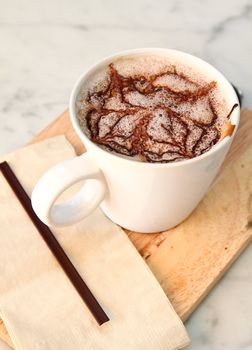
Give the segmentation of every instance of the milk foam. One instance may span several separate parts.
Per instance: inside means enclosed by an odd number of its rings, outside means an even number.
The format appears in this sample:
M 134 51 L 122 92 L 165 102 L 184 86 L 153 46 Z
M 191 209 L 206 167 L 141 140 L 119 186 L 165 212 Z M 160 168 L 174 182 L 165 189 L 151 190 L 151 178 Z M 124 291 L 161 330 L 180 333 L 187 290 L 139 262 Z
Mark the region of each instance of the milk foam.
M 228 109 L 225 101 L 218 88 L 218 84 L 185 64 L 172 61 L 166 57 L 146 55 L 120 58 L 95 74 L 83 86 L 76 101 L 78 119 L 81 127 L 91 140 L 108 150 L 124 155 L 132 157 L 137 160 L 155 162 L 166 162 L 192 158 L 205 152 L 219 141 L 222 129 L 227 121 Z

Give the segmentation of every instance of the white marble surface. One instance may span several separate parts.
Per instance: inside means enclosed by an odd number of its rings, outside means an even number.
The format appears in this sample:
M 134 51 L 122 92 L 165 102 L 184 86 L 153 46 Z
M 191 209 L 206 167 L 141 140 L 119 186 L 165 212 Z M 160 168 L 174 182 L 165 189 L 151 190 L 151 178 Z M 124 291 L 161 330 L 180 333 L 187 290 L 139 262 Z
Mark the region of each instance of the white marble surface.
M 152 46 L 177 48 L 197 55 L 207 60 L 221 70 L 229 79 L 243 90 L 245 96 L 243 105 L 252 108 L 252 0 L 246 0 L 129 0 L 125 1 L 111 0 L 104 1 L 92 0 L 42 0 L 0 0 L 0 154 L 5 153 L 22 145 L 48 123 L 66 107 L 71 89 L 79 74 L 92 63 L 103 56 L 123 49 Z M 187 323 L 192 342 L 188 349 L 199 350 L 252 350 L 252 248 L 250 247 L 234 265 L 210 295 L 195 312 Z

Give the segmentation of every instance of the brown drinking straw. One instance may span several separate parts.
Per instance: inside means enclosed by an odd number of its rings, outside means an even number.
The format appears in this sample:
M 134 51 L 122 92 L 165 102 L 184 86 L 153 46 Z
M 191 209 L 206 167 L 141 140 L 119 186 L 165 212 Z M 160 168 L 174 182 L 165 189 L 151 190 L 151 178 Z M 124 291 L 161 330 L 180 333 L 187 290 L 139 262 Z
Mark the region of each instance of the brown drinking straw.
M 106 314 L 99 304 L 90 290 L 77 271 L 48 226 L 47 226 L 38 218 L 33 209 L 31 203 L 30 199 L 12 170 L 6 161 L 0 163 L 0 169 L 5 178 L 25 210 L 36 227 L 47 245 L 70 280 L 82 299 L 93 315 L 99 325 L 101 325 L 110 320 Z

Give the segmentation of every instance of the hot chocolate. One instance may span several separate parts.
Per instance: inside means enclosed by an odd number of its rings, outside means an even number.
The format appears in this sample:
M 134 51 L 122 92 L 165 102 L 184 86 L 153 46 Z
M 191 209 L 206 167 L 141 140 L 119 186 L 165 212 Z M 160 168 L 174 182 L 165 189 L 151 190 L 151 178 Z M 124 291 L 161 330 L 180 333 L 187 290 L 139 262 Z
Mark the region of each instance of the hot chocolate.
M 169 162 L 193 158 L 206 152 L 220 140 L 235 105 L 229 111 L 218 87 L 218 82 L 210 80 L 194 69 L 179 62 L 173 62 L 165 57 L 143 55 L 139 56 L 124 57 L 112 62 L 93 77 L 81 90 L 77 99 L 77 113 L 80 125 L 83 131 L 91 140 L 105 149 L 118 155 L 131 157 L 138 161 L 149 162 Z

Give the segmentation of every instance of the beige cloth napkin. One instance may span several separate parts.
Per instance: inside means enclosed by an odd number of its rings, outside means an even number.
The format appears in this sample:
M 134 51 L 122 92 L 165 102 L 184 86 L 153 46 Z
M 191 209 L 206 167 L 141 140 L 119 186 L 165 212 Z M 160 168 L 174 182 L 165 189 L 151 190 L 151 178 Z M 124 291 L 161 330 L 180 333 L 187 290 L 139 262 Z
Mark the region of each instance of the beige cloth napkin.
M 96 297 L 109 316 L 110 321 L 99 327 L 43 241 L 2 175 L 0 173 L 0 272 L 0 313 L 17 350 L 83 350 L 87 349 L 98 350 L 160 350 L 179 349 L 188 344 L 188 336 L 183 325 L 157 281 L 122 229 L 110 221 L 98 210 L 77 225 L 65 228 L 52 230 Z M 0 159 L 7 160 L 29 195 L 37 180 L 49 167 L 62 160 L 74 156 L 74 150 L 64 137 L 60 136 L 19 150 Z
M 1 340 L 0 341 L 0 350 L 12 350 L 6 343 Z

